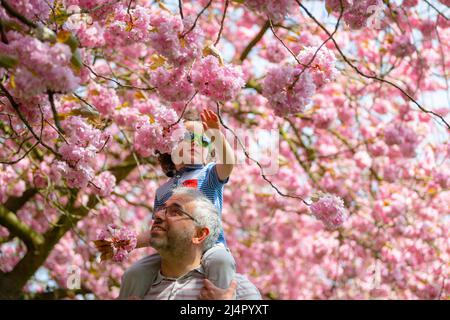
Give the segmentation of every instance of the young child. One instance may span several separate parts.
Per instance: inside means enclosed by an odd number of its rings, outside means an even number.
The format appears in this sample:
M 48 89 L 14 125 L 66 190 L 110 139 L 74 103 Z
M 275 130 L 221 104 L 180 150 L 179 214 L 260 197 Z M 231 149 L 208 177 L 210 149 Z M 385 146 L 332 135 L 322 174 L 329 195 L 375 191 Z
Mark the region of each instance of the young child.
M 181 186 L 197 188 L 217 207 L 220 217 L 222 212 L 223 188 L 228 181 L 233 168 L 235 157 L 233 150 L 220 131 L 219 119 L 212 111 L 206 110 L 201 113 L 201 122 L 187 119 L 184 123 L 188 132 L 186 137 L 176 150 L 176 159 L 165 154 L 158 156 L 161 166 L 170 179 L 156 190 L 154 205 L 154 213 L 170 198 L 173 188 Z M 202 265 L 206 273 L 206 277 L 216 286 L 223 289 L 228 288 L 235 275 L 236 270 L 235 261 L 226 245 L 223 229 L 215 246 L 205 252 L 202 258 Z M 132 296 L 143 297 L 155 279 L 160 266 L 160 258 L 159 253 L 145 257 L 134 264 L 125 272 L 122 281 L 127 286 L 121 286 L 119 298 L 126 298 Z M 150 238 L 150 231 L 139 235 L 136 248 L 149 246 Z M 213 138 L 220 163 L 211 162 L 206 164 L 212 145 L 211 138 Z M 190 154 L 182 154 L 185 150 L 190 150 Z M 214 132 L 212 137 L 210 131 Z

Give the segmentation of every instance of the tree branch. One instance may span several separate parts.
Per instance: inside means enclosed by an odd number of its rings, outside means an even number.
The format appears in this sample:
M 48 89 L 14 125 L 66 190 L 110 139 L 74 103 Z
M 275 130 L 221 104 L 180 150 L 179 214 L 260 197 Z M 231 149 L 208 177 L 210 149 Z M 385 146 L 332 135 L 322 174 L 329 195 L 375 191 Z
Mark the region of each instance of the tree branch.
M 0 2 L 5 9 L 8 14 L 13 17 L 16 18 L 23 23 L 28 26 L 32 28 L 37 28 L 37 25 L 33 22 L 22 15 L 18 12 L 12 7 L 10 5 L 6 0 L 0 0 Z
M 226 0 L 223 15 L 221 20 L 219 32 L 216 40 L 214 44 L 215 47 L 219 42 L 222 34 L 224 23 L 226 16 L 227 11 L 229 3 L 229 0 Z
M 180 37 L 183 38 L 193 30 L 196 26 L 197 21 L 207 8 L 211 5 L 212 1 L 213 0 L 210 0 L 207 5 L 203 8 L 197 16 L 193 24 L 190 29 L 189 28 L 186 32 L 182 33 Z
M 62 237 L 76 225 L 78 221 L 82 220 L 89 212 L 100 200 L 96 195 L 90 195 L 87 205 L 75 208 L 72 205 L 76 198 L 79 190 L 71 189 L 71 200 L 66 210 L 71 212 L 70 216 L 66 214 L 60 216 L 58 220 L 51 229 L 50 229 L 43 235 L 44 241 L 36 250 L 28 250 L 24 257 L 23 257 L 11 272 L 0 274 L 0 286 L 2 289 L 0 292 L 0 299 L 16 299 L 21 296 L 22 289 L 30 278 L 45 261 L 55 246 Z M 131 155 L 120 165 L 110 169 L 111 173 L 116 177 L 117 184 L 128 176 L 128 175 L 136 166 Z M 11 214 L 8 218 L 11 219 Z
M 2 83 L 0 83 L 0 88 L 5 94 L 7 98 L 11 105 L 18 115 L 21 120 L 32 134 L 33 134 L 34 138 L 43 146 L 53 153 L 54 154 L 59 158 L 61 158 L 61 155 L 52 148 L 45 143 L 44 143 L 40 137 L 38 137 L 31 126 L 20 111 L 19 106 L 7 89 L 4 87 Z
M 29 200 L 34 197 L 37 193 L 37 189 L 33 188 L 32 189 L 28 189 L 23 193 L 21 197 L 9 197 L 5 204 L 2 205 L 8 210 L 12 212 L 16 212 Z
M 44 237 L 40 234 L 36 232 L 30 227 L 19 219 L 15 214 L 7 209 L 2 205 L 0 205 L 0 224 L 4 226 L 13 234 L 19 237 L 26 244 L 27 248 L 32 249 L 36 249 L 44 243 Z
M 266 21 L 264 25 L 262 27 L 260 31 L 255 37 L 247 46 L 242 53 L 239 59 L 242 62 L 246 59 L 248 55 L 254 46 L 261 40 L 265 33 L 268 29 L 270 25 L 270 21 Z

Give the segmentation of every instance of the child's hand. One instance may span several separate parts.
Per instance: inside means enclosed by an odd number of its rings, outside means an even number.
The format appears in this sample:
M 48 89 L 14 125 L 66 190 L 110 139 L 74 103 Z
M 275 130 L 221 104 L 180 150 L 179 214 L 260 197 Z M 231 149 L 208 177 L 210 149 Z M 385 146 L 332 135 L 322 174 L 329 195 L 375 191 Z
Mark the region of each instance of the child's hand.
M 237 286 L 237 282 L 234 280 L 232 280 L 229 288 L 227 289 L 222 289 L 215 286 L 212 282 L 207 279 L 204 279 L 204 286 L 200 293 L 199 298 L 201 300 L 232 300 L 236 290 Z
M 204 110 L 203 110 L 200 116 L 201 118 L 204 130 L 206 131 L 209 129 L 219 129 L 220 126 L 219 119 L 216 114 L 213 111 L 206 109 Z

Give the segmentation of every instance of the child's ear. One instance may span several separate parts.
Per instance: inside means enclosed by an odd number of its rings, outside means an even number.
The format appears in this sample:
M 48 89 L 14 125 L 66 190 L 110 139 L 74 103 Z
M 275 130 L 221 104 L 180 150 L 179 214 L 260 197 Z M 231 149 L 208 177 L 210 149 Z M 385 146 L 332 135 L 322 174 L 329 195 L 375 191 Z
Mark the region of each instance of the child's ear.
M 195 235 L 192 240 L 193 244 L 200 244 L 209 236 L 210 232 L 209 228 L 198 228 L 196 231 Z

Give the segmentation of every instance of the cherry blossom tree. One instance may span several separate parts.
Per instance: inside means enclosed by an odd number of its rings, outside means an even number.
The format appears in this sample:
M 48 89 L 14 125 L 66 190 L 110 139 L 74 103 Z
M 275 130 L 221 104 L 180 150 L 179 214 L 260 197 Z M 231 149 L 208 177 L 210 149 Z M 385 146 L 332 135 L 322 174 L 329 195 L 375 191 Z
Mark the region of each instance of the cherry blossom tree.
M 279 0 L 166 0 L 0 0 L 0 298 L 52 299 L 65 298 L 116 298 L 124 269 L 153 249 L 134 249 L 125 260 L 125 250 L 114 261 L 100 262 L 93 242 L 106 225 L 114 225 L 129 239 L 129 230 L 142 231 L 149 228 L 155 190 L 166 178 L 156 161 L 156 151 L 169 153 L 184 135 L 182 116 L 188 110 L 212 109 L 218 114 L 223 128 L 246 161 L 237 165 L 225 190 L 223 216 L 227 242 L 237 262 L 238 271 L 247 274 L 267 299 L 442 299 L 450 297 L 449 240 L 450 181 L 449 104 L 450 37 L 448 1 L 440 0 Z M 236 130 L 275 130 L 279 135 L 278 171 L 267 175 L 260 161 L 249 154 L 246 144 L 236 137 Z M 78 288 L 70 285 L 74 273 L 81 279 Z

